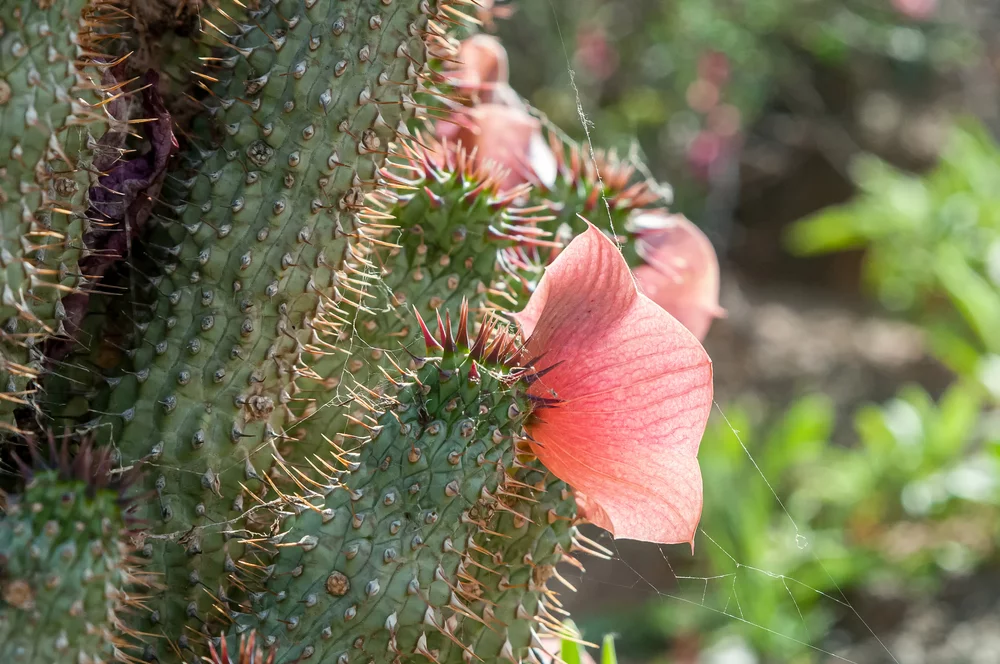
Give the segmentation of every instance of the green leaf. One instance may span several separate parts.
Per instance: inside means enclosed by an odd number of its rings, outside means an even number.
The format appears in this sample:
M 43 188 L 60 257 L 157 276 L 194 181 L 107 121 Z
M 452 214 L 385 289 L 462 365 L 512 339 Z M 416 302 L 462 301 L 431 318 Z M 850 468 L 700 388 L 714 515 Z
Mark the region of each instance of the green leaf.
M 965 446 L 969 443 L 979 419 L 983 396 L 982 389 L 975 385 L 960 382 L 952 385 L 939 401 L 937 416 L 932 426 L 932 431 L 928 443 L 934 458 L 932 462 L 943 465 L 953 462 L 961 453 Z
M 566 638 L 562 638 L 560 648 L 560 658 L 567 664 L 581 664 L 582 659 L 581 654 L 581 647 L 577 642 Z M 571 631 L 576 631 L 575 625 L 568 621 L 567 624 Z
M 959 250 L 951 244 L 939 247 L 932 266 L 938 279 L 955 305 L 991 352 L 1000 352 L 1000 336 L 997 332 L 1000 328 L 1000 294 L 980 275 L 968 264 Z
M 785 245 L 792 254 L 799 256 L 814 255 L 864 247 L 867 243 L 868 239 L 858 226 L 855 219 L 859 216 L 855 206 L 846 206 L 827 208 L 816 215 L 793 224 L 785 236 Z
M 976 375 L 980 360 L 981 350 L 969 336 L 966 330 L 956 330 L 945 321 L 933 320 L 926 327 L 928 334 L 927 340 L 931 353 L 949 369 L 959 375 L 967 377 Z
M 816 458 L 825 447 L 833 429 L 836 414 L 834 402 L 827 395 L 817 394 L 800 398 L 790 406 L 779 424 L 772 429 L 765 447 L 768 451 L 767 462 L 768 469 L 772 475 L 784 474 L 790 466 Z M 780 467 L 775 467 L 771 461 L 776 458 L 781 460 Z

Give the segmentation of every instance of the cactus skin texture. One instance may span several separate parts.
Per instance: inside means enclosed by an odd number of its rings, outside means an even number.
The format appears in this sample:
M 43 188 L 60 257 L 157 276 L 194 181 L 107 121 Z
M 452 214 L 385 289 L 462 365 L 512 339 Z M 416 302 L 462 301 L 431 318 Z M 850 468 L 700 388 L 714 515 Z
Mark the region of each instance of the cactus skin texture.
M 114 661 L 118 648 L 124 643 L 119 632 L 118 616 L 126 605 L 125 589 L 138 581 L 129 570 L 131 563 L 125 541 L 128 504 L 123 497 L 122 486 L 107 482 L 110 466 L 108 454 L 91 455 L 92 450 L 86 449 L 71 469 L 64 461 L 61 468 L 32 472 L 23 495 L 9 495 L 0 526 L 0 661 L 12 664 L 95 664 Z
M 142 580 L 156 578 L 136 601 L 123 594 L 135 579 L 122 537 L 122 508 L 107 491 L 42 472 L 0 523 L 5 580 L 0 629 L 8 629 L 12 661 L 39 664 L 83 651 L 94 661 L 156 661 L 162 664 L 392 663 L 414 657 L 438 664 L 544 661 L 540 636 L 560 629 L 546 584 L 574 551 L 595 552 L 576 531 L 577 507 L 572 491 L 542 467 L 524 443 L 524 424 L 541 405 L 526 395 L 534 370 L 519 367 L 515 341 L 491 311 L 520 309 L 546 262 L 559 224 L 578 225 L 574 211 L 603 206 L 599 193 L 611 199 L 615 223 L 651 200 L 646 188 L 629 189 L 630 172 L 612 173 L 601 192 L 578 153 L 558 152 L 559 175 L 553 187 L 502 189 L 503 173 L 421 133 L 420 106 L 433 104 L 436 80 L 425 61 L 449 56 L 445 26 L 476 6 L 472 0 L 212 0 L 199 7 L 200 41 L 181 56 L 210 53 L 196 77 L 206 112 L 179 128 L 190 148 L 168 179 L 155 227 L 140 229 L 127 296 L 90 298 L 84 331 L 103 342 L 86 350 L 100 388 L 84 388 L 90 427 L 119 467 L 139 470 L 135 515 L 146 531 L 134 538 L 145 560 Z M 44 584 L 61 555 L 70 563 L 58 569 L 85 597 L 50 593 Z M 121 337 L 99 328 L 108 320 L 128 323 Z M 70 529 L 79 509 L 95 515 L 82 529 Z M 430 335 L 420 315 L 438 317 L 439 338 Z M 67 489 L 79 497 L 67 506 L 56 500 Z M 99 595 L 83 580 L 103 578 Z M 71 208 L 86 209 L 84 188 Z M 1 141 L 13 139 L 3 116 Z M 84 363 L 67 359 L 66 376 Z M 112 345 L 125 352 L 113 358 L 103 356 Z M 39 615 L 67 616 L 59 621 L 39 622 Z M 47 554 L 31 557 L 31 541 Z M 466 330 L 481 321 L 475 341 Z
M 90 27 L 103 3 L 85 0 L 42 2 L 34 0 L 6 0 L 0 4 L 0 283 L 0 429 L 14 429 L 12 410 L 31 403 L 35 379 L 42 370 L 41 343 L 49 337 L 65 333 L 62 323 L 66 313 L 60 298 L 79 289 L 86 282 L 78 266 L 87 225 L 86 196 L 90 184 L 88 140 L 104 133 L 103 116 L 86 105 L 99 102 L 100 73 L 84 49 L 90 37 Z
M 281 0 L 252 3 L 223 2 L 206 6 L 202 20 L 204 40 L 221 54 L 200 75 L 209 116 L 195 132 L 186 162 L 193 169 L 176 175 L 171 197 L 177 204 L 145 246 L 155 264 L 148 272 L 146 311 L 129 343 L 129 369 L 109 378 L 110 396 L 98 434 L 114 439 L 124 465 L 146 468 L 144 487 L 156 493 L 142 508 L 152 533 L 143 550 L 163 573 L 164 591 L 149 600 L 150 613 L 135 621 L 136 629 L 166 638 L 150 638 L 146 655 L 168 661 L 199 637 L 214 632 L 220 618 L 212 608 L 213 596 L 247 584 L 242 566 L 244 510 L 269 491 L 266 479 L 278 444 L 289 439 L 286 430 L 316 398 L 315 374 L 304 355 L 317 336 L 315 328 L 324 313 L 344 309 L 344 318 L 357 316 L 355 260 L 363 262 L 378 234 L 363 217 L 366 193 L 374 187 L 390 141 L 414 111 L 412 99 L 428 45 L 442 29 L 432 22 L 441 3 L 413 0 Z
M 531 370 L 508 369 L 503 365 L 514 345 L 504 330 L 492 336 L 497 320 L 487 321 L 470 350 L 465 328 L 467 311 L 463 308 L 455 340 L 447 323 L 439 341 L 430 342 L 438 356 L 416 361 L 420 367 L 399 377 L 382 397 L 383 412 L 369 404 L 376 417 L 368 437 L 333 449 L 313 464 L 323 470 L 324 485 L 300 484 L 300 496 L 286 501 L 279 536 L 255 541 L 266 591 L 249 595 L 249 602 L 219 607 L 234 619 L 236 634 L 252 628 L 277 650 L 277 662 L 291 662 L 314 657 L 327 663 L 388 662 L 415 655 L 433 662 L 520 661 L 529 658 L 529 649 L 540 647 L 538 616 L 547 614 L 545 582 L 555 574 L 555 567 L 574 546 L 576 505 L 568 488 L 528 459 L 517 445 L 533 406 L 522 389 L 532 376 Z

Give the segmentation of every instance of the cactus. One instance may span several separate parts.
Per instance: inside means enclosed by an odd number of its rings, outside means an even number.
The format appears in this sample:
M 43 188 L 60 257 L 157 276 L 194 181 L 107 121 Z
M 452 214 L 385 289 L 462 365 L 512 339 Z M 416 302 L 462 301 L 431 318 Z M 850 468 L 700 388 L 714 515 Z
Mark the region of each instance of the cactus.
M 131 505 L 127 496 L 129 481 L 127 475 L 110 476 L 112 467 L 108 451 L 93 450 L 86 442 L 70 463 L 66 444 L 57 452 L 51 443 L 53 467 L 38 464 L 37 448 L 31 443 L 36 468 L 21 466 L 26 485 L 23 494 L 8 496 L 0 526 L 0 660 L 14 664 L 70 664 L 111 661 L 126 643 L 120 622 L 129 602 L 127 591 L 143 584 L 142 576 L 134 572 L 127 542 Z
M 325 485 L 299 484 L 303 495 L 285 500 L 281 535 L 259 543 L 266 592 L 253 593 L 243 605 L 222 607 L 233 619 L 239 631 L 251 627 L 278 649 L 278 662 L 318 656 L 321 661 L 392 661 L 398 656 L 421 655 L 442 663 L 480 659 L 521 661 L 538 645 L 536 616 L 547 615 L 545 581 L 555 574 L 555 566 L 574 547 L 575 504 L 569 489 L 519 452 L 517 441 L 524 436 L 523 423 L 534 408 L 523 387 L 539 377 L 530 369 L 510 368 L 516 358 L 514 340 L 491 318 L 471 344 L 466 331 L 468 308 L 462 307 L 455 337 L 447 323 L 436 340 L 419 319 L 431 356 L 418 359 L 418 369 L 396 376 L 378 404 L 369 404 L 374 422 L 367 437 L 342 448 L 335 443 L 331 460 L 317 460 Z
M 104 539 L 62 575 L 104 574 L 106 594 L 81 584 L 84 611 L 46 625 L 24 607 L 4 606 L 11 651 L 30 664 L 39 658 L 237 664 L 394 662 L 413 655 L 440 664 L 545 661 L 551 635 L 567 635 L 547 585 L 577 553 L 608 554 L 575 530 L 584 519 L 621 534 L 667 542 L 691 541 L 702 496 L 695 452 L 710 400 L 711 367 L 697 340 L 639 292 L 617 248 L 579 216 L 609 202 L 614 229 L 654 202 L 654 194 L 611 156 L 599 156 L 604 186 L 578 151 L 549 134 L 555 177 L 520 181 L 468 140 L 458 142 L 428 121 L 461 97 L 443 71 L 458 51 L 449 27 L 490 9 L 470 0 L 213 0 L 195 10 L 184 1 L 149 9 L 136 0 L 100 10 L 126 23 L 120 31 L 98 21 L 92 38 L 118 57 L 102 56 L 92 88 L 111 130 L 76 147 L 82 191 L 69 218 L 91 226 L 71 243 L 86 279 L 110 274 L 102 293 L 77 283 L 63 343 L 43 345 L 38 367 L 59 367 L 38 381 L 48 392 L 37 414 L 74 422 L 97 440 L 100 460 L 84 479 L 42 472 L 12 504 L 42 506 L 9 510 L 0 521 L 0 552 L 15 590 L 30 584 L 34 606 L 55 612 L 74 597 L 41 592 L 37 580 L 52 577 L 43 538 Z M 615 465 L 648 447 L 671 461 L 617 469 L 623 484 L 613 486 L 567 458 L 564 444 L 569 430 L 582 449 Z M 135 479 L 134 534 L 124 538 L 122 497 L 101 484 L 127 473 Z M 69 509 L 89 509 L 102 528 L 68 529 Z M 183 103 L 176 94 L 177 78 L 196 57 L 201 61 Z M 60 14 L 92 21 L 94 7 L 81 3 Z M 53 502 L 66 487 L 87 497 L 67 507 Z M 565 423 L 557 432 L 548 422 L 586 422 L 599 436 Z M 609 431 L 618 407 L 632 419 Z M 38 535 L 36 514 L 56 515 Z M 631 515 L 648 500 L 648 523 Z M 94 454 L 88 443 L 77 452 L 81 465 Z M 31 233 L 17 227 L 10 236 L 22 244 Z M 136 580 L 148 585 L 139 597 L 129 594 Z M 187 147 L 176 158 L 174 130 Z M 136 47 L 138 62 L 118 58 Z M 423 321 L 436 318 L 436 337 Z
M 335 322 L 360 316 L 364 292 L 379 275 L 370 259 L 384 231 L 367 219 L 366 192 L 374 187 L 389 144 L 416 107 L 412 101 L 428 46 L 440 39 L 436 3 L 414 1 L 343 3 L 286 0 L 248 8 L 238 3 L 215 7 L 202 19 L 205 39 L 230 46 L 201 76 L 209 116 L 184 161 L 192 170 L 178 173 L 166 198 L 175 204 L 147 241 L 147 312 L 129 342 L 128 370 L 109 377 L 105 422 L 114 426 L 96 428 L 115 443 L 123 464 L 148 467 L 145 485 L 156 494 L 143 513 L 156 537 L 146 540 L 146 553 L 164 564 L 164 594 L 152 601 L 147 630 L 167 636 L 149 647 L 156 653 L 189 643 L 188 627 L 202 634 L 213 627 L 212 591 L 227 586 L 244 549 L 237 536 L 247 518 L 241 510 L 269 488 L 265 481 L 278 447 L 292 439 L 288 429 L 301 418 L 309 419 L 316 392 L 327 402 L 345 368 L 345 357 L 323 366 L 309 359 L 334 347 L 317 338 Z
M 104 273 L 123 256 L 123 248 L 143 224 L 159 188 L 171 148 L 170 119 L 154 91 L 146 86 L 139 95 L 124 77 L 126 56 L 101 52 L 120 28 L 121 13 L 107 0 L 73 0 L 69 2 L 10 2 L 0 9 L 0 128 L 0 249 L 3 282 L 0 301 L 0 428 L 17 433 L 13 410 L 36 405 L 40 374 L 74 345 L 90 297 Z M 148 137 L 151 149 L 137 149 L 137 143 Z
M 86 193 L 90 185 L 88 144 L 91 130 L 101 131 L 102 115 L 85 105 L 99 102 L 100 74 L 92 64 L 93 53 L 89 52 L 90 24 L 99 8 L 86 0 L 56 2 L 6 1 L 0 9 L 0 183 L 0 266 L 3 278 L 0 315 L 0 427 L 16 431 L 13 409 L 31 404 L 36 379 L 42 368 L 41 346 L 47 337 L 65 333 L 62 322 L 66 315 L 62 297 L 77 290 L 86 280 L 78 266 L 86 227 Z

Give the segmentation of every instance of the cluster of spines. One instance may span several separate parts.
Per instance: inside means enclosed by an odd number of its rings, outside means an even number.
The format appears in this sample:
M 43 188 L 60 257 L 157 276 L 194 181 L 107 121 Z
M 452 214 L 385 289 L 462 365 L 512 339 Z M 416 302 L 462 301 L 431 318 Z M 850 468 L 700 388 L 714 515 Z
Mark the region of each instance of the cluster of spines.
M 215 640 L 209 642 L 209 657 L 206 661 L 212 664 L 275 664 L 275 650 L 265 651 L 257 642 L 255 633 L 251 632 L 248 637 L 246 634 L 240 636 L 238 647 L 235 651 L 236 655 L 235 660 L 230 654 L 227 640 L 219 639 L 217 645 Z
M 534 181 L 531 201 L 547 212 L 548 218 L 540 223 L 541 228 L 553 234 L 558 246 L 563 246 L 573 237 L 586 229 L 586 218 L 612 236 L 625 238 L 633 231 L 631 221 L 634 216 L 669 203 L 670 193 L 640 170 L 635 162 L 621 158 L 614 150 L 597 149 L 580 144 L 562 135 L 559 129 L 543 122 L 542 130 L 555 161 L 555 181 L 549 186 L 538 181 Z M 535 268 L 539 273 L 555 254 L 544 249 L 536 257 Z M 631 242 L 624 244 L 625 257 L 632 266 L 640 261 Z M 531 292 L 522 289 L 519 305 L 525 305 L 525 297 Z
M 443 229 L 449 232 L 464 230 L 461 217 L 475 218 L 474 207 L 489 211 L 488 222 L 480 232 L 492 245 L 484 251 L 490 259 L 491 276 L 477 295 L 485 295 L 482 307 L 501 312 L 517 310 L 524 304 L 511 291 L 510 284 L 515 284 L 523 291 L 529 291 L 544 267 L 544 255 L 562 245 L 554 238 L 556 215 L 551 211 L 551 202 L 532 200 L 533 186 L 527 182 L 508 188 L 501 186 L 506 173 L 501 165 L 477 159 L 475 147 L 471 151 L 460 143 L 418 134 L 414 137 L 401 141 L 395 157 L 381 170 L 386 189 L 373 194 L 372 205 L 384 215 L 393 204 L 402 209 L 410 201 L 425 201 L 429 208 L 438 209 L 448 204 L 435 190 L 439 184 L 454 180 L 460 185 L 449 222 Z M 442 302 L 428 302 L 428 308 L 435 311 Z

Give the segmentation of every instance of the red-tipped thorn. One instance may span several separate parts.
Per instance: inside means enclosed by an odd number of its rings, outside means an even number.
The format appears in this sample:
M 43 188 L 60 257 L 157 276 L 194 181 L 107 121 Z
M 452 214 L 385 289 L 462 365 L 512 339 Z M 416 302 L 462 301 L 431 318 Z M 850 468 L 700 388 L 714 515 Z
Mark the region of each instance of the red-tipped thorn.
M 468 315 L 469 311 L 468 300 L 464 295 L 460 308 L 458 327 L 457 345 L 463 348 L 469 348 L 468 323 Z
M 470 203 L 480 196 L 485 189 L 490 184 L 488 180 L 485 180 L 481 182 L 473 189 L 463 195 L 462 198 L 463 202 Z
M 435 311 L 437 320 L 438 334 L 443 349 L 447 352 L 453 352 L 455 349 L 454 342 L 451 335 L 450 324 L 450 316 L 446 327 L 440 315 L 440 311 Z
M 414 305 L 413 309 L 424 338 L 426 348 L 428 352 L 434 349 L 439 349 L 443 350 L 443 346 L 435 339 L 429 330 L 416 307 Z
M 444 202 L 444 198 L 441 196 L 433 192 L 428 186 L 424 186 L 424 191 L 428 198 L 430 207 L 432 209 L 439 209 L 443 206 Z

